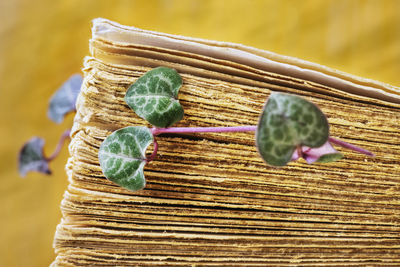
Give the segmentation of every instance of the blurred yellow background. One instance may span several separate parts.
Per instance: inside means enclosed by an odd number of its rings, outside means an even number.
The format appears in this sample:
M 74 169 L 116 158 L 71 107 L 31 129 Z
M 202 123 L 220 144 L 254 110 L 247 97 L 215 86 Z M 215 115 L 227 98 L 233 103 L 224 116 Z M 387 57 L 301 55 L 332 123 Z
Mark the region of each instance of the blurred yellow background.
M 0 116 L 1 120 L 0 143 L 0 177 L 2 184 L 0 188 L 0 266 L 45 266 L 50 264 L 55 256 L 52 247 L 54 231 L 61 218 L 59 205 L 67 185 L 67 180 L 64 169 L 68 154 L 67 149 L 50 165 L 54 172 L 51 177 L 30 173 L 24 180 L 18 177 L 16 160 L 18 151 L 21 145 L 32 136 L 43 136 L 46 140 L 46 153 L 50 154 L 62 132 L 72 124 L 72 114 L 60 125 L 54 125 L 46 116 L 47 102 L 54 91 L 72 74 L 81 70 L 83 57 L 88 54 L 88 40 L 90 36 L 91 20 L 96 17 L 104 17 L 128 25 L 175 34 L 240 43 L 323 64 L 343 71 L 400 86 L 400 0 L 335 0 L 331 1 L 315 0 L 283 0 L 279 1 L 235 0 L 183 0 L 179 1 L 157 0 L 130 1 L 126 0 L 62 0 L 58 1 L 44 0 L 33 1 L 21 0 L 1 0 L 0 5 Z

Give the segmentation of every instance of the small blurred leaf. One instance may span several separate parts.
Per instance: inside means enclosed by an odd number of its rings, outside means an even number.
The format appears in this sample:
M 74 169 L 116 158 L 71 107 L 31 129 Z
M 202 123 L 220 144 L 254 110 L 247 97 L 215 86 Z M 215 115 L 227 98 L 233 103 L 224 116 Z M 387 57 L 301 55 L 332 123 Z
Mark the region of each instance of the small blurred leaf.
M 338 152 L 336 153 L 332 153 L 323 155 L 315 162 L 322 163 L 328 163 L 337 161 L 343 158 L 343 154 L 342 154 Z
M 43 152 L 44 142 L 43 138 L 34 137 L 27 142 L 22 148 L 19 155 L 19 173 L 23 178 L 27 173 L 31 171 L 38 172 L 46 174 L 52 174 L 48 166 L 48 162 L 44 156 Z
M 340 159 L 344 156 L 340 153 L 327 141 L 325 144 L 317 148 L 311 148 L 303 147 L 304 154 L 303 156 L 308 163 L 320 162 L 321 163 L 327 163 L 335 161 Z
M 135 127 L 132 126 L 120 129 L 114 132 L 106 138 L 100 146 L 99 155 L 100 166 L 106 178 L 127 189 L 134 191 L 144 188 L 145 184 L 145 179 L 143 169 L 147 161 L 145 153 L 147 148 L 153 141 L 153 135 L 147 127 Z
M 295 150 L 300 146 L 307 146 L 313 148 L 322 146 L 328 140 L 329 134 L 329 126 L 326 118 L 322 112 L 312 103 L 298 96 L 282 93 L 272 93 L 269 98 L 264 108 L 257 128 L 256 139 L 258 150 L 264 160 L 269 164 L 275 166 L 284 166 L 290 161 Z
M 83 80 L 82 76 L 79 74 L 75 74 L 70 77 L 53 95 L 50 100 L 49 106 L 47 114 L 49 118 L 53 121 L 60 124 L 63 120 L 64 116 L 70 112 L 74 111 L 76 108 L 76 103 L 77 97 L 80 91 Z
M 168 127 L 182 119 L 184 112 L 177 98 L 179 90 L 182 84 L 182 79 L 176 70 L 165 67 L 158 67 L 148 72 L 138 79 L 135 83 L 131 85 L 127 91 L 125 98 L 126 103 L 133 109 L 138 116 L 146 120 L 153 125 L 157 127 Z
M 302 157 L 310 164 L 314 163 L 315 162 L 322 163 L 326 163 L 333 162 L 339 160 L 344 156 L 336 150 L 328 141 L 323 145 L 317 148 L 312 148 L 305 146 L 301 147 L 302 153 Z M 292 161 L 296 160 L 301 157 L 300 156 L 297 149 L 293 152 Z

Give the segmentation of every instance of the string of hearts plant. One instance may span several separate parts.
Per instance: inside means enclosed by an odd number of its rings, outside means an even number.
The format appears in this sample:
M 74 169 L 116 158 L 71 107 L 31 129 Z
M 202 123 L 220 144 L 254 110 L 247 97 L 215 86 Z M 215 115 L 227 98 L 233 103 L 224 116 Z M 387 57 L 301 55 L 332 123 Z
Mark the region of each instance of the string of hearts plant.
M 135 191 L 145 188 L 144 166 L 156 158 L 158 147 L 156 136 L 166 133 L 228 132 L 235 132 L 254 131 L 258 152 L 267 164 L 274 166 L 283 166 L 302 157 L 310 164 L 316 162 L 327 163 L 341 159 L 343 155 L 334 149 L 331 143 L 344 147 L 369 156 L 374 156 L 371 152 L 353 145 L 329 136 L 329 125 L 325 116 L 316 105 L 300 97 L 290 94 L 274 92 L 269 97 L 261 114 L 258 125 L 254 126 L 182 128 L 171 126 L 183 118 L 184 112 L 178 100 L 178 92 L 183 83 L 180 75 L 173 69 L 162 67 L 158 67 L 147 72 L 129 87 L 125 96 L 125 100 L 129 107 L 140 117 L 146 120 L 155 127 L 149 128 L 141 126 L 130 126 L 115 131 L 104 140 L 100 147 L 98 156 L 101 168 L 106 178 L 127 189 Z M 146 156 L 146 150 L 153 143 L 154 148 L 152 155 Z
M 23 177 L 29 172 L 38 172 L 46 174 L 52 174 L 48 164 L 57 157 L 61 150 L 63 145 L 70 135 L 70 129 L 64 131 L 60 138 L 56 148 L 50 156 L 45 156 L 44 149 L 45 142 L 43 138 L 38 137 L 34 137 L 24 144 L 19 153 L 18 160 L 18 167 L 20 175 Z M 81 86 L 83 79 L 80 74 L 74 74 L 54 93 L 50 100 L 47 114 L 50 119 L 56 123 L 61 123 L 66 115 L 67 114 L 76 110 L 76 100 L 80 91 Z

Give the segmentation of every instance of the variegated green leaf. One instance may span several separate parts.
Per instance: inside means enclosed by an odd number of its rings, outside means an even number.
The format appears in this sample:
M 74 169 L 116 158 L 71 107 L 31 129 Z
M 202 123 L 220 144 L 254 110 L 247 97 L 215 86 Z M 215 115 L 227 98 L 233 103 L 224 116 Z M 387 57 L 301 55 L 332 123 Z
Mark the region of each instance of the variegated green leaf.
M 117 130 L 107 137 L 101 145 L 99 152 L 99 159 L 101 168 L 106 178 L 127 189 L 134 191 L 144 188 L 145 184 L 145 179 L 143 169 L 146 163 L 146 157 L 145 153 L 147 148 L 153 141 L 153 136 L 148 128 L 144 127 L 132 127 L 132 126 Z
M 258 150 L 262 157 L 268 164 L 276 166 L 284 166 L 290 161 L 296 148 L 300 146 L 307 146 L 313 148 L 322 146 L 329 139 L 329 126 L 325 115 L 312 103 L 298 96 L 282 93 L 272 93 L 269 98 L 264 108 L 257 128 L 256 139 Z
M 134 110 L 137 115 L 146 120 L 154 126 L 163 128 L 168 127 L 182 119 L 184 112 L 177 98 L 179 90 L 182 84 L 182 80 L 179 74 L 173 69 L 165 67 L 159 67 L 147 72 L 128 88 L 125 98 L 126 103 Z

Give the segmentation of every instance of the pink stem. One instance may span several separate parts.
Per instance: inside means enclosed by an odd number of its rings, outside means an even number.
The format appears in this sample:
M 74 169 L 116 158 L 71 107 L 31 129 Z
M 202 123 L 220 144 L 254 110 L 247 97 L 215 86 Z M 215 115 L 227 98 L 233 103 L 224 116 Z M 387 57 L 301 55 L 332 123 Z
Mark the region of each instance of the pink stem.
M 376 155 L 371 152 L 367 150 L 356 146 L 343 141 L 338 139 L 332 138 L 334 137 L 329 137 L 329 142 L 330 142 L 337 145 L 341 146 L 345 148 L 347 148 L 360 153 L 363 154 L 374 157 Z
M 234 127 L 182 127 L 160 128 L 153 128 L 151 129 L 153 136 L 165 133 L 190 133 L 209 132 L 213 132 L 217 133 L 224 132 L 237 132 L 256 131 L 257 126 L 236 126 Z M 331 137 L 327 140 L 332 143 L 352 150 L 369 156 L 375 156 L 373 153 L 367 150 L 348 143 Z M 151 156 L 150 157 L 150 161 L 154 158 L 157 151 L 155 150 Z M 155 141 L 155 149 L 157 145 Z
M 152 154 L 146 159 L 146 163 L 148 163 L 153 160 L 154 160 L 157 155 L 158 147 L 158 143 L 155 138 L 156 137 L 152 137 L 154 138 L 153 140 L 154 148 Z
M 217 133 L 224 132 L 238 132 L 255 131 L 257 128 L 257 126 L 236 126 L 234 127 L 182 127 L 160 128 L 152 128 L 152 131 L 153 135 L 157 135 L 165 133 L 190 133 L 209 132 L 213 132 Z
M 61 150 L 66 139 L 69 138 L 71 130 L 66 130 L 62 135 L 60 138 L 56 148 L 52 155 L 49 155 L 51 156 L 45 158 L 47 162 L 49 162 L 55 159 L 59 154 Z
M 182 127 L 160 128 L 152 128 L 151 131 L 153 135 L 154 141 L 154 149 L 152 153 L 146 160 L 147 164 L 148 163 L 153 160 L 154 160 L 157 155 L 158 148 L 158 144 L 155 138 L 157 135 L 165 133 L 187 133 L 210 132 L 236 132 L 255 131 L 257 128 L 257 126 L 239 126 L 235 127 Z

